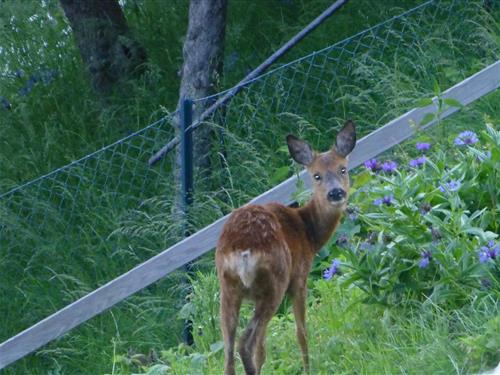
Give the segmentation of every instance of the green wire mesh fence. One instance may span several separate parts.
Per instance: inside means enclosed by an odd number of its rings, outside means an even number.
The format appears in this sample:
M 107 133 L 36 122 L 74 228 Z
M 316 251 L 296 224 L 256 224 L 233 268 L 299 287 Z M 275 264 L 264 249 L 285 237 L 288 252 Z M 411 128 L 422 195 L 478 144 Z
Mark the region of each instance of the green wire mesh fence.
M 284 140 L 276 135 L 292 132 L 311 141 L 318 148 L 328 147 L 334 133 L 347 117 L 355 119 L 363 136 L 415 106 L 419 99 L 433 96 L 436 83 L 444 90 L 500 57 L 500 45 L 488 37 L 489 15 L 482 1 L 436 0 L 426 2 L 411 10 L 340 42 L 273 70 L 249 83 L 242 92 L 203 125 L 212 129 L 216 151 L 212 160 L 212 172 L 208 179 L 205 174 L 197 174 L 194 202 L 190 215 L 191 226 L 200 228 L 290 175 L 289 158 L 283 150 Z M 8 338 L 181 239 L 182 226 L 173 208 L 175 185 L 172 172 L 173 151 L 152 169 L 147 163 L 149 157 L 173 136 L 174 113 L 142 130 L 60 169 L 0 195 L 0 287 L 3 296 L 0 314 L 10 323 L 0 325 L 0 342 Z M 166 294 L 177 295 L 175 275 L 157 287 L 149 289 L 132 298 L 131 305 L 144 303 L 146 297 L 167 299 Z M 157 307 L 165 306 L 156 300 L 143 309 L 157 315 Z M 117 316 L 131 314 L 121 304 L 110 311 Z M 222 94 L 194 101 L 204 107 Z M 168 308 L 173 312 L 180 308 L 178 304 Z M 268 165 L 286 166 L 272 170 Z

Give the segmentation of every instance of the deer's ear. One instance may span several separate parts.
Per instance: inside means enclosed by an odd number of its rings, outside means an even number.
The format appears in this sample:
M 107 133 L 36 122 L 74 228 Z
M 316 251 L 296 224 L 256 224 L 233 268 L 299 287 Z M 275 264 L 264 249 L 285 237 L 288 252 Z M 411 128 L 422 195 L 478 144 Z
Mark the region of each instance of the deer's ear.
M 345 158 L 351 153 L 354 148 L 356 144 L 356 133 L 354 121 L 348 120 L 344 125 L 340 132 L 338 134 L 336 139 L 336 143 L 334 149 L 339 155 Z
M 290 134 L 286 137 L 287 141 L 288 147 L 290 154 L 295 161 L 302 165 L 307 166 L 311 164 L 314 158 L 314 154 L 312 148 L 305 142 L 301 140 Z

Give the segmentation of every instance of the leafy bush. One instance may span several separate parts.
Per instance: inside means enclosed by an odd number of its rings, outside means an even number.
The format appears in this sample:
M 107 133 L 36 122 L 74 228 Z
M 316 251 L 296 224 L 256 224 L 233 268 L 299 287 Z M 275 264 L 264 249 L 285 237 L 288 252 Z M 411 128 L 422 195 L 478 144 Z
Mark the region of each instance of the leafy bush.
M 492 124 L 486 124 L 486 129 L 479 134 L 472 132 L 463 132 L 450 141 L 442 140 L 441 145 L 431 142 L 417 143 L 415 149 L 400 160 L 383 162 L 373 159 L 365 163 L 366 171 L 358 175 L 354 183 L 347 218 L 330 243 L 336 242 L 340 251 L 332 250 L 341 260 L 334 259 L 331 268 L 325 272 L 325 276 L 331 277 L 333 267 L 340 283 L 346 286 L 355 285 L 367 293 L 366 301 L 393 305 L 401 302 L 409 297 L 416 301 L 430 300 L 440 305 L 445 304 L 451 307 L 460 306 L 475 296 L 486 294 L 500 295 L 500 244 L 497 240 L 499 228 L 498 213 L 500 206 L 499 172 L 500 158 L 500 132 L 494 129 Z M 325 267 L 324 260 L 319 267 Z

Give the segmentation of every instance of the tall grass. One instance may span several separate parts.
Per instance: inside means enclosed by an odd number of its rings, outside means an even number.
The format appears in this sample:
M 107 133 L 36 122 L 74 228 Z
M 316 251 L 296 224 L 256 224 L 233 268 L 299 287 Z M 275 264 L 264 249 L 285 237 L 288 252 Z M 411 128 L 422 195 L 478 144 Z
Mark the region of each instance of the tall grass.
M 487 13 L 477 4 L 461 14 L 458 2 L 443 2 L 438 17 L 432 12 L 422 12 L 360 37 L 358 43 L 340 45 L 264 77 L 252 85 L 228 107 L 224 122 L 215 117 L 210 125 L 223 133 L 225 148 L 214 154 L 214 165 L 221 165 L 208 181 L 198 179 L 190 221 L 193 230 L 207 224 L 292 174 L 283 144 L 284 134 L 295 131 L 319 148 L 329 147 L 334 129 L 348 116 L 359 121 L 362 135 L 409 109 L 421 97 L 431 96 L 435 78 L 444 89 L 499 57 L 498 16 Z M 0 326 L 0 341 L 7 338 L 179 240 L 181 223 L 172 205 L 172 181 L 168 178 L 171 162 L 168 158 L 157 170 L 144 166 L 149 154 L 167 140 L 173 131 L 168 122 L 129 139 L 4 199 L 0 208 L 2 227 L 0 262 L 1 313 L 10 324 Z M 0 135 L 1 192 L 71 161 L 151 122 L 175 106 L 182 37 L 187 9 L 185 1 L 174 1 L 166 8 L 161 2 L 127 3 L 125 8 L 129 21 L 150 53 L 148 73 L 138 81 L 128 83 L 127 97 L 117 93 L 106 106 L 94 98 L 72 40 L 56 1 L 41 3 L 1 3 L 2 36 L 15 48 L 7 54 L 9 71 L 2 76 L 2 94 L 12 102 L 12 110 L 1 110 Z M 129 299 L 6 370 L 6 374 L 101 373 L 108 371 L 116 353 L 128 353 L 125 357 L 148 362 L 156 358 L 155 350 L 179 343 L 180 323 L 177 313 L 184 304 L 178 285 L 181 275 L 177 273 Z M 319 12 L 329 1 L 271 3 L 263 0 L 245 8 L 235 1 L 230 7 L 225 78 L 221 85 L 228 86 L 243 76 L 248 67 L 255 65 L 285 38 L 297 31 L 296 18 L 303 22 Z M 367 14 L 366 5 L 374 2 L 360 1 L 348 12 L 339 14 L 339 36 L 332 36 L 329 24 L 315 33 L 309 41 L 289 56 L 299 55 L 309 48 L 321 47 L 361 29 L 402 10 L 376 4 Z M 33 73 L 56 67 L 58 72 L 53 82 L 36 84 L 27 96 L 18 94 Z M 209 255 L 197 266 L 201 271 L 211 266 Z M 481 102 L 495 111 L 499 108 L 494 100 Z M 36 13 L 34 20 L 24 25 L 21 21 Z M 258 27 L 248 23 L 252 18 L 261 20 Z M 416 4 L 412 1 L 404 1 L 405 8 Z M 24 61 L 20 51 L 30 51 Z M 54 20 L 42 15 L 49 10 Z M 260 48 L 264 37 L 269 47 Z
M 488 297 L 475 301 L 459 310 L 447 311 L 432 303 L 411 304 L 388 308 L 377 305 L 367 305 L 361 302 L 364 297 L 357 289 L 346 290 L 331 282 L 317 280 L 310 282 L 307 320 L 312 374 L 468 374 L 493 368 L 499 360 L 498 345 L 500 338 L 498 332 L 500 307 L 497 300 Z M 223 372 L 223 353 L 221 349 L 220 335 L 214 322 L 218 322 L 218 287 L 215 273 L 200 275 L 194 285 L 192 304 L 189 309 L 196 327 L 195 346 L 191 348 L 181 345 L 177 348 L 161 351 L 154 366 L 168 368 L 167 374 L 214 374 Z M 295 325 L 290 308 L 286 308 L 272 319 L 268 327 L 266 343 L 268 356 L 262 374 L 302 374 L 299 348 L 295 336 Z M 122 375 L 133 372 L 148 373 L 148 366 L 141 367 L 126 360 L 126 356 L 117 356 L 113 374 Z M 239 332 L 243 329 L 251 315 L 250 305 L 244 305 L 241 313 Z M 237 360 L 237 372 L 243 372 L 241 361 Z

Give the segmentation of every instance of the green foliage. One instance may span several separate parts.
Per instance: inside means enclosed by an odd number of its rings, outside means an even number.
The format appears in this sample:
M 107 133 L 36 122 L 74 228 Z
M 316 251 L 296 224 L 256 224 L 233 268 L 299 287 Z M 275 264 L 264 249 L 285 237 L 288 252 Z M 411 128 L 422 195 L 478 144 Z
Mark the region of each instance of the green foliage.
M 487 363 L 494 364 L 500 357 L 500 317 L 498 314 L 497 316 L 493 316 L 483 324 L 480 332 L 466 336 L 461 338 L 462 346 L 466 354 L 471 360 L 472 362 L 479 363 Z
M 197 176 L 195 203 L 190 214 L 189 228 L 194 231 L 244 203 L 294 173 L 287 152 L 281 152 L 287 132 L 302 136 L 319 149 L 330 147 L 335 131 L 348 116 L 356 119 L 362 136 L 411 108 L 419 98 L 432 96 L 435 82 L 447 88 L 499 57 L 498 14 L 485 12 L 477 1 L 463 12 L 459 1 L 440 1 L 433 6 L 397 20 L 268 75 L 252 84 L 228 106 L 224 122 L 215 117 L 210 123 L 224 148 L 214 150 L 213 163 L 217 168 L 209 181 Z M 0 313 L 10 324 L 0 326 L 0 340 L 7 338 L 178 241 L 182 225 L 173 203 L 174 182 L 169 178 L 172 162 L 169 157 L 159 168 L 147 168 L 146 161 L 174 132 L 168 120 L 18 191 L 0 204 L 0 296 Z M 34 2 L 0 1 L 1 64 L 1 95 L 9 100 L 11 109 L 0 108 L 0 188 L 2 192 L 75 160 L 137 130 L 173 109 L 176 103 L 183 35 L 187 20 L 187 1 L 122 1 L 128 23 L 147 50 L 150 61 L 143 77 L 125 83 L 105 104 L 94 97 L 68 25 L 56 0 Z M 209 274 L 182 312 L 191 314 L 197 325 L 196 348 L 176 349 L 182 321 L 177 314 L 185 302 L 181 274 L 177 272 L 10 367 L 5 374 L 79 374 L 117 372 L 120 368 L 141 372 L 152 371 L 165 372 L 165 363 L 179 374 L 189 373 L 185 366 L 220 369 L 221 360 L 217 322 L 215 279 Z M 328 0 L 259 1 L 249 2 L 230 1 L 224 75 L 219 86 L 228 88 L 332 2 Z M 376 1 L 362 0 L 352 2 L 288 55 L 288 60 L 323 47 L 416 5 L 419 1 Z M 299 365 L 287 357 L 296 350 L 291 320 L 285 306 L 282 314 L 274 320 L 273 347 L 281 359 L 269 367 L 287 373 L 298 372 Z M 498 118 L 498 96 L 491 96 L 454 117 L 456 124 L 476 123 L 483 112 Z M 317 260 L 314 276 L 319 277 L 329 253 L 326 248 Z M 213 266 L 209 255 L 196 264 L 198 270 L 205 271 Z M 344 229 L 353 235 L 360 235 L 361 225 Z M 480 214 L 482 221 L 495 222 L 488 212 Z M 303 190 L 298 199 L 302 201 L 307 194 Z M 197 298 L 208 294 L 213 300 Z
M 399 158 L 399 168 L 390 174 L 383 171 L 372 172 L 369 181 L 364 172 L 362 182 L 356 181 L 354 185 L 356 189 L 349 200 L 360 214 L 354 221 L 347 219 L 339 229 L 336 238 L 346 233 L 349 242 L 340 247 L 340 256 L 345 262 L 344 272 L 338 281 L 344 285 L 356 285 L 367 293 L 367 301 L 393 305 L 401 303 L 409 298 L 416 301 L 428 301 L 451 308 L 461 305 L 480 295 L 491 294 L 500 297 L 500 257 L 488 259 L 482 263 L 480 255 L 482 247 L 493 241 L 492 247 L 498 246 L 498 215 L 500 192 L 498 188 L 500 159 L 496 156 L 500 150 L 499 131 L 494 129 L 492 124 L 488 124 L 476 144 L 458 146 L 446 152 L 442 151 L 436 143 L 431 144 L 431 152 L 426 152 L 424 165 L 416 167 L 407 166 L 408 158 Z M 380 202 L 381 197 L 391 197 L 387 202 Z

